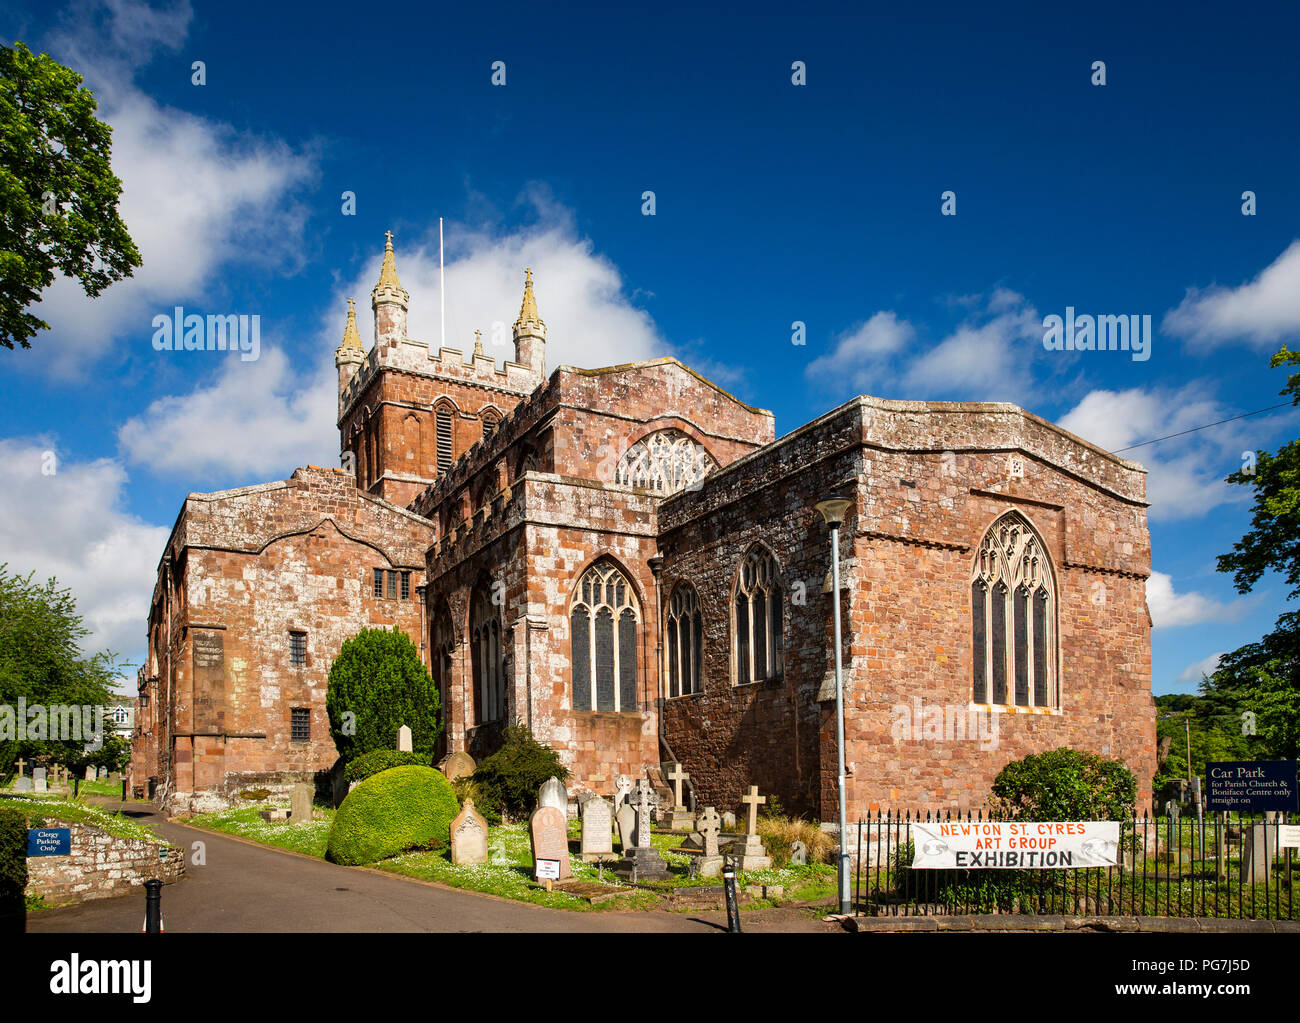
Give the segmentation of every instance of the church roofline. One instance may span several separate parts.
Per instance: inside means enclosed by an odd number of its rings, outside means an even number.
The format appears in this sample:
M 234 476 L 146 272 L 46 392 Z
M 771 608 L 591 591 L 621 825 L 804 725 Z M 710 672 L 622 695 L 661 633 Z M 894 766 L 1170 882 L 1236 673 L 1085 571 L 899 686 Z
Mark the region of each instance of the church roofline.
M 774 412 L 749 405 L 714 382 L 672 356 L 663 356 L 653 359 L 604 367 L 585 369 L 567 365 L 560 365 L 552 374 L 552 379 L 561 371 L 583 376 L 596 376 L 670 364 L 675 365 L 750 412 L 774 418 Z

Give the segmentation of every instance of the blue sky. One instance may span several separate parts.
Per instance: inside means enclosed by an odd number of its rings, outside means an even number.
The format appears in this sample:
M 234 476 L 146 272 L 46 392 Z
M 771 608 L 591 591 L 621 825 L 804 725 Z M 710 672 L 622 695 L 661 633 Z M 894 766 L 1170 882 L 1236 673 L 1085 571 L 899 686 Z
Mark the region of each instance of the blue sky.
M 357 297 L 363 338 L 385 230 L 393 230 L 415 337 L 437 338 L 437 217 L 446 217 L 448 344 L 469 350 L 476 327 L 489 339 L 516 316 L 523 265 L 534 267 L 551 364 L 601 365 L 672 353 L 775 416 L 782 434 L 851 396 L 1014 401 L 1112 450 L 1274 404 L 1283 379 L 1267 356 L 1300 329 L 1300 148 L 1294 128 L 1296 11 L 1279 3 L 1216 11 L 1187 4 L 1171 15 L 1093 3 L 1071 15 L 1035 5 L 895 11 L 821 5 L 554 11 L 543 5 L 462 6 L 208 3 L 162 6 L 115 0 L 98 4 L 11 3 L 0 19 L 3 36 L 49 52 L 87 77 L 114 132 L 114 168 L 124 182 L 123 215 L 145 258 L 138 274 L 92 302 L 61 281 L 41 306 L 54 328 L 26 352 L 3 353 L 1 452 L 18 484 L 1 496 L 0 561 L 72 584 L 99 641 L 139 663 L 155 562 L 185 493 L 285 478 L 297 464 L 337 462 L 333 352 L 342 332 L 347 296 Z M 1213 565 L 1248 526 L 1246 497 L 1221 482 L 1252 448 L 1274 448 L 1300 432 L 1300 417 L 1289 407 L 1131 452 L 1150 467 L 1154 691 L 1187 690 L 1215 655 L 1260 637 L 1284 607 L 1285 587 L 1273 576 L 1242 598 Z M 259 314 L 261 358 L 153 351 L 151 318 L 179 304 L 191 312 Z M 1046 352 L 1043 317 L 1078 313 L 1151 315 L 1155 335 L 1147 362 L 1121 352 Z M 941 216 L 941 192 L 955 192 L 956 216 Z M 1243 191 L 1256 193 L 1257 215 L 1242 216 Z M 790 343 L 794 320 L 807 324 L 806 345 Z M 1106 85 L 1092 85 L 1093 61 L 1105 61 Z M 492 62 L 505 62 L 505 85 L 492 85 Z M 807 85 L 792 84 L 793 62 L 804 61 Z M 644 191 L 655 192 L 655 216 L 642 215 Z M 342 214 L 344 191 L 356 194 L 356 215 Z M 194 61 L 203 61 L 206 84 L 192 85 Z

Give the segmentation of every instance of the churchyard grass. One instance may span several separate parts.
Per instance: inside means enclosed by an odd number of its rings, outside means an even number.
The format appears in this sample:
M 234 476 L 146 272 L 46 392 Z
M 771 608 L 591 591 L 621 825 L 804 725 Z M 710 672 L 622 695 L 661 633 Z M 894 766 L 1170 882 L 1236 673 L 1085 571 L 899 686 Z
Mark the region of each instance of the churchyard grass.
M 95 826 L 116 837 L 169 844 L 157 836 L 150 827 L 136 820 L 94 805 L 63 798 L 36 798 L 5 796 L 5 805 L 16 806 L 28 815 L 29 826 L 56 826 L 61 823 L 77 823 Z
M 533 880 L 533 863 L 527 823 L 493 826 L 489 833 L 489 863 L 457 866 L 450 862 L 449 850 L 411 851 L 372 865 L 378 869 L 440 884 L 552 908 L 584 912 L 656 909 L 663 900 L 654 892 L 628 886 L 627 893 L 594 905 L 585 899 L 557 890 L 548 892 Z M 318 818 L 308 825 L 294 825 L 286 821 L 266 822 L 258 812 L 287 805 L 268 802 L 187 818 L 188 825 L 228 834 L 324 859 L 334 810 L 316 807 Z M 806 867 L 789 867 L 744 873 L 740 877 L 741 888 L 778 885 L 785 890 L 779 902 L 816 901 L 835 894 L 834 868 L 814 863 Z M 688 878 L 689 855 L 674 851 L 682 836 L 655 833 L 651 840 L 674 872 L 674 878 L 662 887 L 676 889 L 721 885 L 721 878 Z M 574 855 L 570 863 L 574 880 L 603 883 L 612 887 L 620 884 L 607 863 L 603 871 Z M 580 822 L 569 821 L 569 836 L 575 849 L 580 833 Z M 743 908 L 761 908 L 776 904 L 756 897 Z

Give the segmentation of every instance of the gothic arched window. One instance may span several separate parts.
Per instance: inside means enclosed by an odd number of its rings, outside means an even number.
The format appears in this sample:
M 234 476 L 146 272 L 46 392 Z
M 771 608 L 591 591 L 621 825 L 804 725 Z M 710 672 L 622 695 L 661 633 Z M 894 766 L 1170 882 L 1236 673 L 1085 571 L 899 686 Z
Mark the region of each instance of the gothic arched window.
M 665 642 L 667 662 L 667 697 L 673 697 L 701 691 L 702 621 L 697 593 L 691 584 L 682 581 L 674 588 L 666 609 Z
M 979 545 L 971 582 L 973 663 L 972 700 L 979 704 L 1033 707 L 1059 707 L 1059 694 L 1056 683 L 1056 601 L 1053 574 L 1043 543 L 1026 518 L 1016 512 L 1008 512 L 992 525 Z
M 506 707 L 506 684 L 502 649 L 501 620 L 498 607 L 492 603 L 492 587 L 485 578 L 475 589 L 470 624 L 472 673 L 474 682 L 474 721 L 477 725 L 504 719 Z
M 444 713 L 447 706 L 447 697 L 452 675 L 452 657 L 455 645 L 455 634 L 449 606 L 444 599 L 433 618 L 431 667 L 433 680 L 438 690 Z
M 705 448 L 680 430 L 668 429 L 651 434 L 631 446 L 620 461 L 615 473 L 615 482 L 622 485 L 644 488 L 661 495 L 670 495 L 700 481 L 716 468 L 716 464 Z
M 764 547 L 755 545 L 746 556 L 738 574 L 733 603 L 734 682 L 740 684 L 778 678 L 783 675 L 783 642 L 782 584 L 780 570 L 773 555 Z
M 482 431 L 483 440 L 485 443 L 491 439 L 495 432 L 500 421 L 500 414 L 493 409 L 488 408 L 481 413 Z
M 637 641 L 639 618 L 636 596 L 629 581 L 611 561 L 601 560 L 585 571 L 573 595 L 570 612 L 574 711 L 637 711 Z

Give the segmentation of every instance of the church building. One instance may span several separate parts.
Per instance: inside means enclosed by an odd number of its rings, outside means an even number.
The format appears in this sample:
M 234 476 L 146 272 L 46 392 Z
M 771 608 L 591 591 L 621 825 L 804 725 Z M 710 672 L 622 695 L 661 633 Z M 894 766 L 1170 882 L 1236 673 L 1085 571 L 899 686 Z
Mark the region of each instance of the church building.
M 620 773 L 635 778 L 669 760 L 682 763 L 697 804 L 734 809 L 751 783 L 792 812 L 834 819 L 837 775 L 831 533 L 816 505 L 831 494 L 847 502 L 838 549 L 849 816 L 879 809 L 978 810 L 1005 763 L 1065 745 L 1124 760 L 1137 778 L 1140 804 L 1149 800 L 1156 753 L 1145 581 L 1151 569 L 1144 470 L 1012 404 L 893 401 L 860 395 L 777 440 L 773 414 L 746 404 L 671 357 L 594 369 L 546 365 L 547 334 L 529 271 L 514 332 L 515 359 L 500 365 L 477 342 L 471 356 L 407 337 L 407 303 L 389 236 L 373 299 L 374 341 L 365 351 L 350 301 L 338 365 L 340 449 L 345 470 L 299 468 L 288 481 L 187 497 L 159 568 L 140 689 L 132 769 L 135 786 L 157 788 L 174 813 L 227 805 L 239 792 L 325 778 L 337 760 L 324 707 L 329 667 L 343 640 L 367 625 L 400 626 L 416 641 L 443 697 L 444 751 L 489 756 L 507 723 L 521 722 L 557 751 L 572 773 L 568 788 L 610 794 Z

